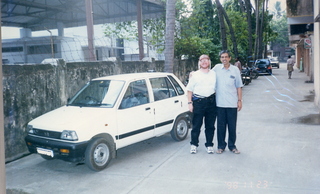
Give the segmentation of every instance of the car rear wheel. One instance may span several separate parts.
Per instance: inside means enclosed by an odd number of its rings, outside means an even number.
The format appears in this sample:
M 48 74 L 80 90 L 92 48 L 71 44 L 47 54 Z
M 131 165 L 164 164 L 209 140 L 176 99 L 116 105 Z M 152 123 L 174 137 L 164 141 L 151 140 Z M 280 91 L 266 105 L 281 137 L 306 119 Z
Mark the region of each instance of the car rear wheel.
M 106 140 L 103 138 L 96 138 L 91 141 L 88 146 L 85 153 L 85 162 L 88 167 L 92 170 L 95 171 L 99 171 L 105 169 L 109 163 L 111 159 L 111 147 L 107 140 Z
M 172 138 L 176 141 L 180 141 L 184 140 L 187 136 L 189 128 L 187 118 L 183 117 L 178 117 L 176 120 L 172 130 L 171 129 L 171 134 Z

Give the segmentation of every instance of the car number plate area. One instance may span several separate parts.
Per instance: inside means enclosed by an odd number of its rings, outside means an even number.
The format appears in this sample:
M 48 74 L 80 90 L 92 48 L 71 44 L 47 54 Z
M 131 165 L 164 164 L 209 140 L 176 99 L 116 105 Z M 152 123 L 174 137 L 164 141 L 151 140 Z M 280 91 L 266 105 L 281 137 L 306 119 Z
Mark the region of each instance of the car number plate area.
M 37 153 L 44 155 L 45 155 L 49 156 L 54 157 L 54 154 L 52 150 L 41 148 L 37 147 Z

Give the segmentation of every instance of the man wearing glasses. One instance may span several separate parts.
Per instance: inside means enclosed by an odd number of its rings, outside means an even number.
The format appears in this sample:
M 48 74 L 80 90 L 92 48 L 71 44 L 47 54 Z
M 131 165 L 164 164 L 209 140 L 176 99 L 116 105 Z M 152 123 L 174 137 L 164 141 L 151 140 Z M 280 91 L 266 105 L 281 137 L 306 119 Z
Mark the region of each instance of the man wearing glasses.
M 214 154 L 213 145 L 214 127 L 216 116 L 215 85 L 216 87 L 216 73 L 210 70 L 211 66 L 211 62 L 208 55 L 201 55 L 198 64 L 200 69 L 192 73 L 187 86 L 188 94 L 188 103 L 189 109 L 193 114 L 192 122 L 191 139 L 191 145 L 190 154 L 197 154 L 197 148 L 199 145 L 199 140 L 200 130 L 204 119 L 205 125 L 205 133 L 206 141 L 205 145 L 208 154 Z

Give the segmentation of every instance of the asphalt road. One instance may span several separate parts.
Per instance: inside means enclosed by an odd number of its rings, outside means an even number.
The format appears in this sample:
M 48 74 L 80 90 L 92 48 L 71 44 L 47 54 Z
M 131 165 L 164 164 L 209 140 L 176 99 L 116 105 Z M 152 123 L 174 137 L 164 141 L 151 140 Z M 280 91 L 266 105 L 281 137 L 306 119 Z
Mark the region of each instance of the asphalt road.
M 204 135 L 202 130 L 198 152 L 195 156 L 189 153 L 190 134 L 185 141 L 179 142 L 173 141 L 169 134 L 120 149 L 117 158 L 112 160 L 108 168 L 100 172 L 93 172 L 84 165 L 70 163 L 58 160 L 46 161 L 37 155 L 33 154 L 13 162 L 6 164 L 7 193 L 29 193 L 40 194 L 47 193 L 64 194 L 68 193 L 85 194 L 128 194 L 176 194 L 181 193 L 185 194 L 240 193 L 320 193 L 320 148 L 318 144 L 320 137 L 320 126 L 307 120 L 299 120 L 304 116 L 319 114 L 319 111 L 310 100 L 312 97 L 313 83 L 305 83 L 308 79 L 306 75 L 295 69 L 292 79 L 288 79 L 285 64 L 281 64 L 280 69 L 273 69 L 274 76 L 261 76 L 243 88 L 243 109 L 239 112 L 238 119 L 237 146 L 241 153 L 237 155 L 227 151 L 220 155 L 216 154 L 210 155 L 206 153 L 204 145 Z

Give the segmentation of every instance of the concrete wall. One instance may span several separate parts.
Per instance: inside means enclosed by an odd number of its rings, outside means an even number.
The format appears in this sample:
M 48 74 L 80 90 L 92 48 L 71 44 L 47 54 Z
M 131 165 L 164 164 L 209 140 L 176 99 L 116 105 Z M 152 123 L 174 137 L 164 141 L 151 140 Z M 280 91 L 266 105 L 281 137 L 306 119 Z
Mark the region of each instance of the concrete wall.
M 65 63 L 61 60 L 59 65 L 53 66 L 48 64 L 30 65 L 3 65 L 3 86 L 4 108 L 5 153 L 6 162 L 16 159 L 28 153 L 24 138 L 27 134 L 26 126 L 29 121 L 49 111 L 66 104 L 68 98 L 73 96 L 83 85 L 91 79 L 98 77 L 117 74 L 144 72 L 152 69 L 162 73 L 164 66 L 164 61 L 142 62 L 105 62 Z M 178 76 L 180 80 L 185 81 L 187 71 L 195 70 L 197 67 L 196 63 L 189 61 L 175 61 L 174 74 Z

